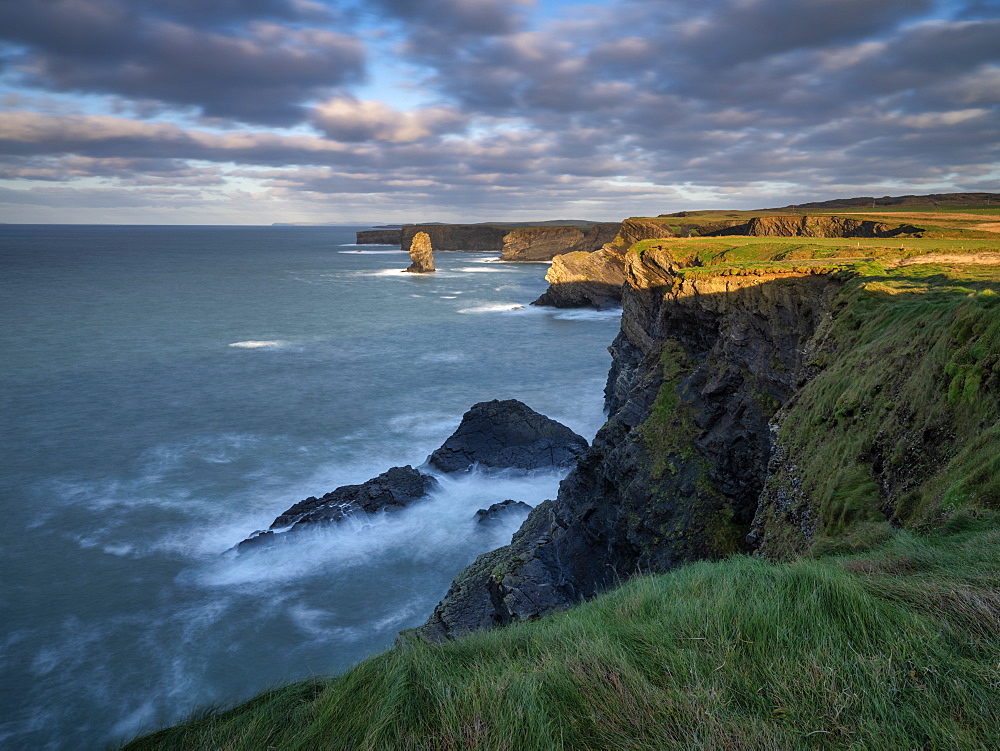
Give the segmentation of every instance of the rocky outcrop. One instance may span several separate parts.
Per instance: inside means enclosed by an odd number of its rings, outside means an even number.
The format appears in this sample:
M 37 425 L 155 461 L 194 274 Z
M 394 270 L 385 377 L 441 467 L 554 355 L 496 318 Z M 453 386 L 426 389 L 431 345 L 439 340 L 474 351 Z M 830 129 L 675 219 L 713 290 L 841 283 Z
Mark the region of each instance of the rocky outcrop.
M 614 240 L 620 226 L 618 223 L 602 223 L 593 226 L 585 231 L 581 228 L 566 226 L 532 227 L 516 229 L 504 236 L 501 260 L 508 261 L 549 261 L 559 254 L 574 253 L 590 253 L 599 249 L 605 244 Z
M 477 403 L 465 414 L 459 427 L 428 459 L 428 465 L 443 472 L 461 472 L 470 470 L 475 466 L 485 469 L 517 469 L 524 470 L 568 468 L 587 450 L 587 441 L 562 424 L 536 412 L 518 400 L 493 401 Z
M 569 468 L 588 448 L 586 440 L 558 422 L 536 412 L 518 400 L 494 401 L 477 403 L 465 414 L 457 430 L 427 460 L 431 468 L 445 473 L 470 471 L 474 466 L 485 469 L 548 470 Z M 338 523 L 348 518 L 401 509 L 423 498 L 439 487 L 439 482 L 431 475 L 407 465 L 393 468 L 362 484 L 342 486 L 320 497 L 311 496 L 293 505 L 275 519 L 267 530 L 258 530 L 236 546 L 238 551 L 267 546 L 286 539 L 285 535 L 320 525 Z M 476 513 L 478 521 L 488 522 L 531 508 L 526 504 L 509 500 Z
M 356 232 L 356 241 L 357 245 L 368 244 L 401 245 L 402 239 L 402 229 L 375 229 L 373 230 L 365 230 Z
M 545 277 L 550 286 L 547 291 L 531 304 L 561 308 L 585 307 L 606 308 L 621 304 L 625 268 L 624 255 L 611 245 L 603 249 L 592 253 L 577 252 L 556 256 Z
M 684 278 L 680 262 L 665 249 L 653 248 L 626 256 L 622 330 L 611 349 L 615 358 L 606 393 L 610 416 L 591 447 L 561 484 L 557 499 L 536 506 L 509 546 L 485 554 L 460 575 L 419 634 L 430 641 L 449 638 L 474 630 L 533 618 L 581 602 L 637 573 L 662 572 L 689 560 L 718 558 L 743 549 L 770 458 L 768 420 L 795 389 L 805 369 L 800 352 L 823 318 L 830 298 L 840 282 L 829 276 L 800 273 Z
M 409 254 L 412 264 L 404 271 L 414 273 L 429 273 L 435 271 L 433 254 L 433 250 L 430 238 L 425 232 L 418 232 L 410 243 Z
M 523 520 L 532 509 L 530 505 L 521 501 L 516 501 L 510 499 L 490 505 L 487 509 L 478 509 L 474 517 L 478 525 L 492 526 L 500 522 L 519 517 Z
M 403 467 L 394 467 L 363 484 L 342 486 L 318 498 L 312 496 L 295 504 L 277 517 L 267 530 L 257 531 L 236 547 L 241 550 L 273 543 L 285 534 L 296 532 L 314 525 L 338 523 L 349 517 L 403 508 L 424 497 L 438 486 L 438 480 L 408 465 Z
M 897 225 L 832 216 L 773 216 L 752 218 L 748 222 L 710 233 L 714 236 L 729 235 L 828 238 L 846 237 L 871 238 L 885 238 L 903 236 L 920 237 L 923 229 L 907 224 Z

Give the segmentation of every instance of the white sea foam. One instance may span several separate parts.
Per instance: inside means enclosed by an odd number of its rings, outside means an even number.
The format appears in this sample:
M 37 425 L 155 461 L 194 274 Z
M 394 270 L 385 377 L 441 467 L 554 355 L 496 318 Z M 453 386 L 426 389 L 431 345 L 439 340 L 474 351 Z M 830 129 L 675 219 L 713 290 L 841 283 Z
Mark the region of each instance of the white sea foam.
M 453 363 L 469 361 L 471 359 L 468 354 L 460 352 L 434 352 L 425 354 L 418 356 L 418 361 L 430 363 Z
M 533 505 L 554 496 L 562 475 L 549 473 L 513 474 L 484 474 L 473 472 L 462 476 L 439 476 L 439 487 L 428 498 L 402 510 L 349 519 L 336 525 L 292 532 L 276 546 L 216 559 L 188 575 L 193 583 L 210 588 L 251 588 L 256 592 L 285 586 L 292 581 L 314 576 L 367 577 L 372 570 L 389 571 L 403 566 L 434 570 L 441 560 L 470 559 L 479 551 L 507 543 L 522 520 L 512 515 L 508 523 L 485 529 L 474 522 L 475 510 L 509 498 L 523 500 Z
M 400 255 L 404 252 L 398 249 L 394 250 L 353 250 L 337 251 L 338 253 L 347 254 L 381 255 Z
M 457 312 L 461 314 L 473 314 L 499 312 L 507 312 L 525 309 L 523 305 L 516 303 L 497 303 L 495 304 L 486 304 L 467 308 L 459 309 Z
M 479 266 L 469 266 L 467 267 L 459 267 L 453 270 L 455 271 L 469 273 L 482 273 L 487 272 L 491 273 L 498 272 L 503 272 L 507 270 L 501 267 Z
M 554 319 L 561 320 L 584 321 L 620 319 L 622 312 L 621 308 L 614 308 L 605 310 L 585 309 L 561 310 L 553 315 Z
M 275 349 L 284 347 L 289 345 L 289 342 L 282 340 L 247 340 L 228 344 L 229 347 L 245 349 Z
M 133 550 L 133 546 L 126 544 L 109 544 L 102 547 L 103 551 L 108 554 L 120 557 L 127 557 Z

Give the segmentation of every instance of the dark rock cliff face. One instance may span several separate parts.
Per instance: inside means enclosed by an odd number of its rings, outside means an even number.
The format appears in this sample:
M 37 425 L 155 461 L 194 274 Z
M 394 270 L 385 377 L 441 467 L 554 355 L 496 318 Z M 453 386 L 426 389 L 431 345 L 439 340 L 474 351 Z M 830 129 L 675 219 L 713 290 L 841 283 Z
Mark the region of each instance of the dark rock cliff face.
M 402 228 L 401 247 L 408 252 L 414 237 L 421 232 L 428 235 L 433 246 L 437 251 L 449 251 L 456 250 L 480 252 L 499 252 L 503 246 L 503 238 L 509 230 L 502 227 L 489 225 L 413 225 Z
M 615 357 L 605 393 L 610 416 L 589 450 L 561 484 L 557 499 L 536 506 L 509 546 L 484 554 L 458 578 L 418 635 L 433 641 L 530 618 L 570 606 L 640 572 L 663 572 L 688 560 L 717 558 L 745 548 L 747 534 L 766 475 L 770 452 L 769 418 L 796 388 L 804 370 L 800 352 L 823 318 L 837 281 L 822 275 L 784 274 L 747 277 L 710 277 L 694 282 L 677 276 L 677 263 L 666 250 L 627 254 L 622 331 L 610 349 Z
M 535 411 L 518 400 L 494 400 L 475 404 L 464 416 L 459 428 L 427 459 L 430 466 L 444 472 L 464 472 L 476 466 L 486 469 L 518 469 L 527 470 L 568 468 L 587 448 L 586 440 L 565 426 Z
M 512 229 L 508 226 L 483 224 L 469 225 L 410 225 L 398 230 L 370 230 L 357 232 L 357 242 L 361 244 L 372 243 L 399 244 L 404 251 L 409 251 L 415 235 L 426 233 L 436 251 L 457 250 L 500 253 L 503 261 L 548 261 L 558 254 L 570 252 L 592 252 L 615 239 L 620 227 L 619 223 L 598 223 L 588 228 L 566 225 L 555 225 Z
M 360 245 L 363 244 L 377 244 L 400 245 L 402 240 L 402 229 L 383 229 L 381 230 L 370 230 L 358 231 L 356 234 L 356 243 Z

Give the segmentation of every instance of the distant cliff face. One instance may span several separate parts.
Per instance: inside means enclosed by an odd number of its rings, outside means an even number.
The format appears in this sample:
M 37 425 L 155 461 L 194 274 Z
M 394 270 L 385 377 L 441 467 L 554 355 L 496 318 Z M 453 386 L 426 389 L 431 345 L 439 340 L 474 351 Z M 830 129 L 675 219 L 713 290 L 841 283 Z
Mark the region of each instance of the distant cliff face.
M 363 244 L 374 244 L 397 245 L 401 244 L 402 236 L 402 229 L 379 229 L 377 230 L 365 230 L 356 232 L 356 243 L 360 245 Z
M 501 260 L 508 261 L 550 261 L 557 255 L 569 253 L 590 253 L 598 250 L 605 244 L 613 241 L 620 227 L 618 223 L 602 223 L 589 228 L 586 232 L 576 227 L 533 227 L 514 229 L 504 237 Z
M 775 216 L 771 217 L 756 217 L 744 223 L 710 233 L 717 236 L 730 235 L 829 238 L 844 237 L 885 238 L 901 236 L 920 236 L 922 229 L 908 224 L 898 225 L 833 216 Z
M 503 246 L 503 238 L 507 231 L 503 228 L 489 225 L 412 225 L 402 228 L 401 246 L 403 250 L 408 251 L 415 235 L 420 232 L 427 233 L 435 250 L 446 251 L 499 252 Z
M 357 232 L 357 244 L 399 244 L 404 251 L 409 251 L 414 237 L 421 232 L 428 236 L 436 251 L 498 252 L 504 261 L 548 261 L 558 254 L 573 252 L 593 252 L 614 239 L 620 227 L 619 223 L 599 223 L 585 229 L 564 225 L 512 228 L 501 225 L 411 225 L 398 230 L 370 230 Z

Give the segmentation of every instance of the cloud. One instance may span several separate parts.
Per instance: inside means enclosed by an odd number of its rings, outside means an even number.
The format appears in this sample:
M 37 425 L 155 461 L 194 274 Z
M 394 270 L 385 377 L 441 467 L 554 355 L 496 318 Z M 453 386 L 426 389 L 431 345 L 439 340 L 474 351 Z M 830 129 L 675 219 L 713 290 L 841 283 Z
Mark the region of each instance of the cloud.
M 350 97 L 338 97 L 316 105 L 312 122 L 330 138 L 343 141 L 386 141 L 394 143 L 403 143 L 421 140 L 445 133 L 456 132 L 468 125 L 469 117 L 453 108 L 447 107 L 432 107 L 406 112 L 399 112 L 378 101 L 365 101 Z
M 723 202 L 745 206 L 774 205 L 835 195 L 970 188 L 1000 176 L 1000 20 L 994 2 L 911 0 L 615 0 L 566 7 L 564 18 L 535 16 L 536 3 L 493 0 L 376 0 L 362 4 L 253 0 L 200 3 L 193 0 L 42 0 L 12 5 L 10 65 L 41 90 L 100 91 L 117 96 L 117 116 L 75 113 L 22 95 L 7 102 L 19 111 L 0 113 L 0 146 L 9 179 L 99 182 L 109 190 L 127 186 L 186 190 L 203 183 L 211 201 L 250 199 L 255 207 L 301 205 L 306 212 L 354 206 L 395 212 L 385 219 L 420 219 L 439 209 L 458 219 L 586 208 L 600 218 Z M 390 59 L 421 103 L 402 110 L 369 86 L 362 95 L 352 88 L 366 73 L 362 37 Z M 191 107 L 206 119 L 169 122 L 174 106 Z M 50 11 L 52 27 L 44 31 L 42 10 Z
M 197 4 L 180 0 L 130 3 L 119 0 L 0 0 L 0 12 L 6 17 L 1 35 L 21 46 L 5 61 L 28 85 L 63 92 L 96 92 L 194 107 L 205 115 L 273 125 L 288 125 L 305 119 L 308 111 L 303 103 L 363 78 L 365 53 L 362 43 L 354 37 L 322 28 L 299 28 L 275 22 L 270 17 L 297 19 L 316 16 L 323 7 L 310 3 L 252 1 Z

